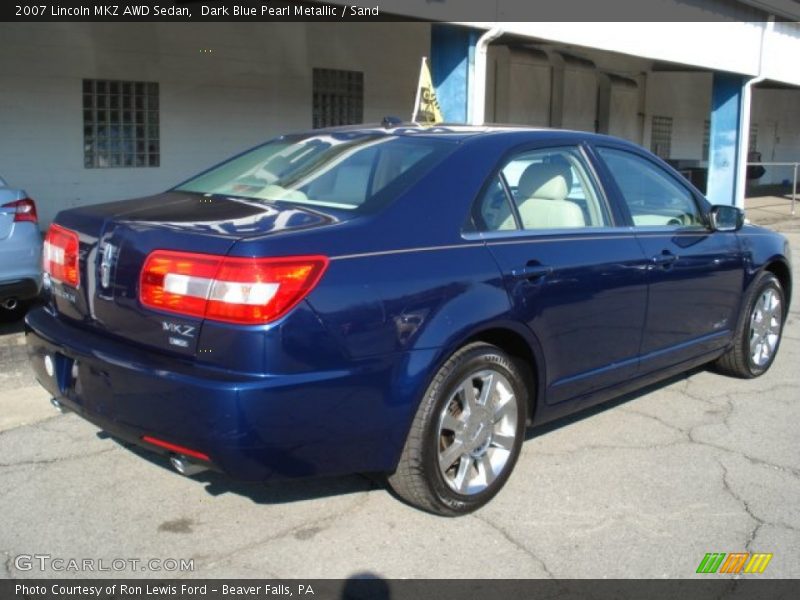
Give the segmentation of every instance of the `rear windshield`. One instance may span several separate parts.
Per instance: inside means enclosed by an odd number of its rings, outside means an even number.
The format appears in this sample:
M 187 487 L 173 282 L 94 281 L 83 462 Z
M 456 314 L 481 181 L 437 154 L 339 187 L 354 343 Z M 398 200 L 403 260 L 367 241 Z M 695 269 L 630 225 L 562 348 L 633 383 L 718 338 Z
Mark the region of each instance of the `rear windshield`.
M 176 190 L 218 195 L 227 195 L 259 200 L 280 201 L 353 210 L 367 207 L 395 197 L 417 180 L 454 147 L 452 142 L 428 138 L 399 137 L 381 134 L 328 133 L 319 135 L 284 137 L 260 146 L 217 166 L 178 186 Z

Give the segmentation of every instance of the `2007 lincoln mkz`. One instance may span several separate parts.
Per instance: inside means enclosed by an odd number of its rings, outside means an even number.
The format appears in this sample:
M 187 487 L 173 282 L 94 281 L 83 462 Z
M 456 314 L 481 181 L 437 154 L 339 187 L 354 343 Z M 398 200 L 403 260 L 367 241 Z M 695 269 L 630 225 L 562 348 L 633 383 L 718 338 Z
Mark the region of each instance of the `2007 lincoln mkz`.
M 518 458 L 526 429 L 708 362 L 727 375 L 749 378 L 765 374 L 777 354 L 791 289 L 788 242 L 780 235 L 745 223 L 742 211 L 730 205 L 713 206 L 673 168 L 635 145 L 610 137 L 568 131 L 497 128 L 388 126 L 341 128 L 281 137 L 245 152 L 157 196 L 61 211 L 43 245 L 48 303 L 27 316 L 29 355 L 37 376 L 58 407 L 72 410 L 117 437 L 165 454 L 183 474 L 212 468 L 246 480 L 382 471 L 399 496 L 426 510 L 447 515 L 468 513 L 490 500 L 506 482 Z

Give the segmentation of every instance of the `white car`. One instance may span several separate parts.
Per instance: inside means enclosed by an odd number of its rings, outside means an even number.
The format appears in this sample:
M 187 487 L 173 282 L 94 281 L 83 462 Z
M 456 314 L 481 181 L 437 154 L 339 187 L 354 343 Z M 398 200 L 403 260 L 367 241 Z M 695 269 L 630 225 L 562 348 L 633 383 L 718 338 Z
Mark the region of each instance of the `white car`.
M 16 319 L 24 315 L 29 303 L 39 295 L 42 283 L 41 262 L 42 240 L 38 224 L 38 219 L 35 202 L 23 190 L 12 188 L 0 176 L 0 320 Z

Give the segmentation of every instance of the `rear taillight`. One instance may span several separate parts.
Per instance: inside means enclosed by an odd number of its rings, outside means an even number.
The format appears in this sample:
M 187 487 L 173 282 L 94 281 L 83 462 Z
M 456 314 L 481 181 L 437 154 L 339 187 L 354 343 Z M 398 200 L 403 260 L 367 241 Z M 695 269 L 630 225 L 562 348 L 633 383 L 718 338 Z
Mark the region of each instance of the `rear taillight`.
M 161 250 L 149 254 L 142 270 L 140 282 L 140 301 L 144 306 L 195 317 L 242 324 L 264 324 L 282 317 L 315 287 L 328 265 L 328 259 L 323 256 L 309 256 L 270 258 L 244 258 Z
M 15 208 L 14 218 L 14 222 L 31 222 L 36 223 L 38 220 L 36 206 L 33 200 L 28 198 L 8 203 L 1 205 L 5 208 Z
M 80 281 L 78 262 L 79 241 L 77 233 L 52 223 L 47 233 L 43 248 L 43 269 L 54 280 L 65 283 L 75 288 L 79 287 Z

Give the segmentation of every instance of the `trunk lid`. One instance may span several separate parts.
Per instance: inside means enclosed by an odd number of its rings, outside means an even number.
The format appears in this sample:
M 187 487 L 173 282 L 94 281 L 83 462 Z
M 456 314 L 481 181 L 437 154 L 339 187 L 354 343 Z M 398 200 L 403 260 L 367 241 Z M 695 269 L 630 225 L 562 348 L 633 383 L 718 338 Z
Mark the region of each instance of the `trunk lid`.
M 139 280 L 142 267 L 148 255 L 155 249 L 225 255 L 237 241 L 253 236 L 278 235 L 297 230 L 328 226 L 336 222 L 334 217 L 315 210 L 235 198 L 174 191 L 150 197 L 73 209 L 59 213 L 56 223 L 78 233 L 80 282 L 77 290 L 65 284 L 51 282 L 51 302 L 62 316 L 92 330 L 98 330 L 142 345 L 189 356 L 196 355 L 202 319 L 163 312 L 143 307 L 139 301 Z

